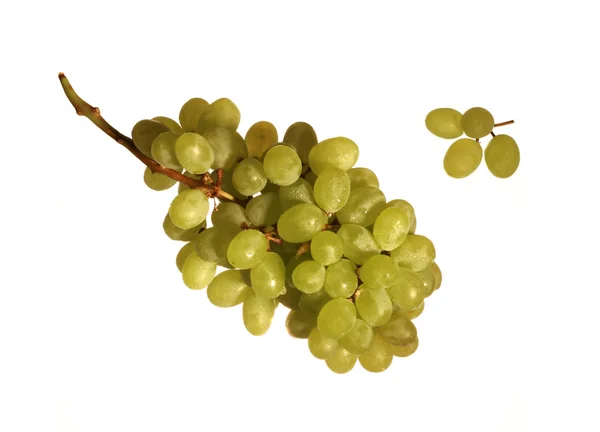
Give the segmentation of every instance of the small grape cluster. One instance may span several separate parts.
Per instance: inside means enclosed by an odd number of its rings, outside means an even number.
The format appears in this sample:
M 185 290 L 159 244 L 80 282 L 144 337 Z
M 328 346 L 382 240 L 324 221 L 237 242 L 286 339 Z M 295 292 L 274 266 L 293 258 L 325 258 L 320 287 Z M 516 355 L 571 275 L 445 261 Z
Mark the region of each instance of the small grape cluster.
M 386 371 L 394 357 L 407 357 L 416 351 L 419 341 L 413 320 L 423 312 L 424 299 L 440 287 L 442 276 L 435 259 L 436 253 L 433 243 L 425 236 L 415 234 L 416 218 L 414 208 L 405 200 L 386 200 L 374 171 L 366 168 L 353 168 L 359 156 L 358 146 L 349 138 L 337 137 L 318 141 L 315 131 L 308 123 L 298 122 L 289 127 L 280 142 L 275 126 L 265 120 L 252 125 L 244 137 L 239 134 L 240 111 L 230 99 L 220 99 L 210 103 L 195 97 L 183 105 L 178 122 L 165 117 L 139 121 L 133 128 L 132 137 L 137 149 L 163 166 L 197 179 L 202 178 L 234 197 L 235 201 L 220 199 L 210 216 L 212 226 L 207 227 L 210 200 L 203 191 L 181 184 L 164 220 L 163 229 L 171 239 L 186 242 L 177 255 L 176 262 L 186 286 L 194 290 L 206 289 L 208 300 L 215 305 L 227 308 L 242 304 L 243 323 L 251 335 L 264 335 L 270 328 L 276 307 L 281 304 L 290 309 L 286 322 L 288 333 L 295 338 L 307 339 L 309 351 L 336 373 L 348 373 L 358 361 L 368 372 Z M 174 185 L 176 180 L 147 169 L 143 177 L 147 186 L 155 190 L 165 190 Z M 217 274 L 218 265 L 225 269 Z
M 464 178 L 472 174 L 479 166 L 484 154 L 487 167 L 492 174 L 499 178 L 508 178 L 516 172 L 520 162 L 520 153 L 518 145 L 513 138 L 505 134 L 494 134 L 493 129 L 496 125 L 492 114 L 486 109 L 479 107 L 474 107 L 462 114 L 456 110 L 449 108 L 440 108 L 432 110 L 426 117 L 425 122 L 427 129 L 436 136 L 447 139 L 455 139 L 461 137 L 463 133 L 469 137 L 456 140 L 449 148 L 444 158 L 443 164 L 446 172 L 451 178 Z M 479 140 L 488 135 L 493 135 L 483 153 Z

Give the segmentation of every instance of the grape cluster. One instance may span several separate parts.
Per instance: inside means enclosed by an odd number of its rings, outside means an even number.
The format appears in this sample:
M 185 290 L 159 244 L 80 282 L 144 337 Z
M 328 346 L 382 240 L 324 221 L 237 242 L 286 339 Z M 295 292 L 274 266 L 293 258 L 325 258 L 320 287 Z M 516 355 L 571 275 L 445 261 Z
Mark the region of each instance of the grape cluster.
M 204 192 L 181 184 L 164 220 L 163 229 L 171 239 L 186 242 L 175 259 L 186 286 L 196 290 L 206 289 L 209 301 L 218 307 L 231 307 L 242 304 L 243 325 L 253 335 L 264 335 L 270 328 L 276 307 L 280 304 L 290 309 L 286 322 L 288 333 L 295 338 L 307 339 L 309 351 L 336 373 L 348 373 L 358 361 L 367 371 L 380 372 L 390 367 L 393 357 L 407 357 L 416 351 L 419 341 L 413 320 L 423 312 L 424 299 L 440 287 L 442 276 L 437 264 L 435 247 L 427 237 L 416 234 L 416 218 L 414 208 L 405 200 L 386 200 L 374 171 L 366 168 L 353 168 L 359 156 L 358 146 L 349 138 L 337 137 L 319 141 L 313 128 L 305 122 L 293 123 L 280 141 L 274 124 L 262 121 L 251 126 L 243 138 L 237 131 L 241 113 L 230 99 L 220 99 L 210 103 L 195 97 L 182 106 L 178 122 L 164 117 L 140 121 L 133 128 L 133 140 L 139 150 L 162 165 L 198 179 L 203 178 L 238 199 L 235 203 L 222 199 L 210 214 L 211 226 L 207 226 L 210 202 Z M 143 177 L 147 186 L 155 190 L 166 190 L 176 182 L 161 173 L 154 174 L 147 169 Z M 217 274 L 218 265 L 225 269 Z
M 440 108 L 432 110 L 426 117 L 425 123 L 428 130 L 436 136 L 447 139 L 458 139 L 448 149 L 443 162 L 446 173 L 452 178 L 465 178 L 474 172 L 480 164 L 483 156 L 490 172 L 495 176 L 501 178 L 508 178 L 514 174 L 520 164 L 520 153 L 518 145 L 513 138 L 505 134 L 494 135 L 495 122 L 491 113 L 486 109 L 479 107 L 475 107 L 468 110 L 463 114 L 451 108 Z M 483 153 L 479 139 L 491 134 L 492 138 Z M 470 138 L 459 138 L 464 134 Z

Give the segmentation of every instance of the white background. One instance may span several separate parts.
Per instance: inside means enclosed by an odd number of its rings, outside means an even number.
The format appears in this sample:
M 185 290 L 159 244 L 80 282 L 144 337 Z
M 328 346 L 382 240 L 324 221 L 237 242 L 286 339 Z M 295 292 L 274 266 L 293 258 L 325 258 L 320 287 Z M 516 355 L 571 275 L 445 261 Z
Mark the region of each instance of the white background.
M 2 127 L 0 274 L 0 431 L 292 431 L 323 430 L 356 431 L 598 431 L 599 375 L 598 189 L 599 102 L 598 29 L 596 1 L 414 1 L 410 2 L 256 1 L 102 1 L 10 2 L 2 6 L 0 104 Z M 427 300 L 425 312 L 416 321 L 422 345 L 412 358 L 398 359 L 382 374 L 369 374 L 358 366 L 348 375 L 337 376 L 309 354 L 305 341 L 291 339 L 284 330 L 285 308 L 279 309 L 269 334 L 257 339 L 243 329 L 240 308 L 219 309 L 209 304 L 205 293 L 185 289 L 174 263 L 179 245 L 164 236 L 161 223 L 174 191 L 156 193 L 143 186 L 141 164 L 84 118 L 77 117 L 59 87 L 57 72 L 64 71 L 82 97 L 101 109 L 107 120 L 127 135 L 136 121 L 158 115 L 176 117 L 182 103 L 191 97 L 231 97 L 242 110 L 241 133 L 258 119 L 276 123 L 281 137 L 287 125 L 300 120 L 312 123 L 321 139 L 341 135 L 354 139 L 362 149 L 358 165 L 375 169 L 387 198 L 406 198 L 416 207 L 420 232 L 434 240 L 444 277 L 443 287 Z M 427 111 L 444 105 L 463 111 L 474 105 L 488 107 L 499 121 L 514 119 L 516 123 L 503 129 L 520 143 L 522 162 L 515 176 L 505 181 L 491 177 L 484 164 L 469 178 L 455 181 L 444 174 L 441 161 L 450 142 L 431 136 L 423 125 Z

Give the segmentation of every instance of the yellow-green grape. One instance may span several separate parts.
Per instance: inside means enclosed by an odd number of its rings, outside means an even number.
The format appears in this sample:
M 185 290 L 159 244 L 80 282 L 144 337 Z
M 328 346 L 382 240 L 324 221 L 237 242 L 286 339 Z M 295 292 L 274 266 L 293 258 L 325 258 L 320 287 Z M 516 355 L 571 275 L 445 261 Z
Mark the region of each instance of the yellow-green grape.
M 215 276 L 217 263 L 205 261 L 202 259 L 193 251 L 187 258 L 183 264 L 182 273 L 183 281 L 188 288 L 197 290 L 206 288 Z
M 398 267 L 390 257 L 385 255 L 376 255 L 367 259 L 359 269 L 359 277 L 369 288 L 378 289 L 384 289 L 389 287 L 395 283 L 398 276 Z
M 381 212 L 386 208 L 386 197 L 380 189 L 370 186 L 365 186 L 351 191 L 346 204 L 337 213 L 337 218 L 341 224 L 357 224 L 366 227 L 372 225 Z
M 311 240 L 313 236 L 324 229 L 327 222 L 327 217 L 324 212 L 315 205 L 307 204 L 298 204 L 284 212 L 279 219 L 277 227 L 279 236 L 286 242 L 295 243 L 302 243 Z
M 180 171 L 182 170 L 182 166 L 176 155 L 175 146 L 178 136 L 175 132 L 170 131 L 164 132 L 158 135 L 154 140 L 151 147 L 151 154 L 153 159 L 160 164 L 168 168 Z
M 161 191 L 166 190 L 174 186 L 177 181 L 163 174 L 159 173 L 153 173 L 149 168 L 145 168 L 144 173 L 144 183 L 151 189 L 157 191 Z
M 243 195 L 237 191 L 233 185 L 232 176 L 232 170 L 224 170 L 221 181 L 221 190 L 222 190 L 241 200 L 245 200 L 248 196 Z M 210 176 L 213 182 L 216 182 L 218 178 L 218 174 L 216 170 L 211 172 Z M 219 197 L 219 201 L 225 202 L 227 201 L 222 201 Z
M 520 163 L 520 153 L 518 145 L 513 138 L 505 134 L 501 134 L 492 138 L 485 149 L 485 161 L 488 168 L 493 175 L 499 178 L 507 178 L 513 175 L 516 171 Z
M 208 108 L 209 106 L 207 101 L 201 98 L 192 98 L 185 103 L 182 107 L 179 114 L 179 122 L 184 132 L 195 132 L 197 129 L 198 122 L 200 118 Z
M 323 231 L 316 234 L 313 238 L 310 244 L 310 251 L 313 259 L 319 262 L 325 266 L 328 266 L 337 262 L 342 258 L 343 246 L 341 239 L 337 235 L 337 234 L 331 231 Z
M 257 266 L 252 268 L 250 272 L 251 284 L 257 295 L 267 298 L 275 298 L 281 295 L 285 289 L 285 265 L 281 257 L 276 253 L 272 252 L 268 252 Z
M 252 158 L 246 158 L 234 167 L 232 178 L 233 184 L 237 191 L 244 195 L 251 196 L 262 190 L 268 181 L 263 168 L 263 164 L 259 160 Z
M 476 107 L 468 110 L 464 113 L 461 119 L 461 127 L 466 135 L 472 138 L 481 138 L 489 134 L 492 130 L 494 126 L 494 119 L 491 113 L 485 109 L 480 107 Z
M 242 231 L 242 225 L 248 223 L 245 210 L 243 207 L 238 204 L 229 202 L 224 202 L 219 204 L 211 214 L 211 221 L 213 226 L 223 231 L 236 234 Z
M 379 181 L 375 173 L 371 170 L 367 168 L 359 168 L 351 168 L 347 173 L 351 183 L 351 189 L 357 189 L 361 187 L 368 186 L 379 188 Z
M 175 141 L 175 152 L 176 158 L 187 171 L 193 174 L 201 174 L 209 170 L 214 161 L 214 152 L 208 141 L 202 136 L 195 133 L 184 133 Z
M 319 143 L 310 150 L 308 157 L 308 162 L 312 171 L 318 175 L 327 168 L 337 168 L 343 171 L 347 171 L 352 168 L 358 159 L 359 155 L 359 147 L 351 140 L 344 137 L 337 137 L 324 140 Z
M 386 204 L 386 208 L 398 208 L 404 211 L 407 216 L 409 221 L 409 225 L 412 229 L 413 225 L 416 229 L 416 217 L 414 209 L 412 205 L 408 202 L 404 200 L 400 199 L 397 199 L 390 201 Z
M 417 272 L 417 273 L 421 278 L 423 282 L 424 288 L 424 294 L 425 298 L 431 295 L 435 289 L 435 276 L 433 266 L 433 262 L 432 265 L 421 271 Z
M 422 302 L 420 306 L 415 309 L 406 311 L 404 310 L 399 309 L 398 311 L 400 312 L 409 319 L 411 320 L 415 319 L 421 315 L 423 311 L 425 306 L 425 302 Z
M 207 291 L 207 296 L 210 302 L 216 306 L 225 308 L 235 306 L 243 303 L 252 292 L 252 288 L 247 283 L 240 270 L 226 270 L 216 276 L 208 286 Z
M 169 216 L 174 225 L 184 230 L 197 226 L 205 220 L 208 213 L 209 207 L 208 199 L 202 191 L 195 189 L 188 189 L 178 194 L 171 203 L 169 210 Z
M 355 305 L 360 318 L 366 323 L 371 326 L 381 326 L 388 322 L 393 313 L 393 305 L 387 292 L 384 288 L 379 290 L 370 288 L 366 288 L 362 285 L 355 301 Z
M 195 250 L 199 257 L 206 261 L 216 263 L 224 267 L 231 267 L 231 264 L 227 260 L 227 249 L 234 236 L 231 232 L 224 231 L 214 226 L 200 232 L 194 239 Z
M 314 185 L 318 176 L 312 171 L 308 171 L 304 176 L 304 179 L 312 186 L 310 187 L 314 187 Z
M 378 329 L 379 333 L 385 341 L 392 345 L 401 346 L 406 346 L 413 342 L 417 337 L 417 329 L 410 319 L 409 319 L 401 313 L 394 313 L 389 321 Z
M 183 266 L 185 261 L 190 254 L 195 251 L 195 246 L 194 242 L 190 241 L 190 242 L 186 243 L 179 251 L 176 257 L 176 265 L 179 271 L 182 272 Z
M 210 104 L 199 118 L 196 129 L 201 134 L 209 127 L 213 126 L 222 127 L 235 131 L 239 126 L 241 115 L 237 106 L 229 98 L 222 98 L 216 100 Z
M 303 312 L 299 310 L 290 310 L 286 319 L 286 328 L 288 332 L 292 337 L 300 339 L 307 339 L 309 336 L 312 329 L 316 327 L 316 322 L 315 318 L 309 316 Z
M 178 135 L 180 135 L 184 132 L 181 126 L 174 120 L 170 118 L 162 116 L 159 116 L 152 118 L 152 120 L 157 121 L 167 126 L 170 131 L 174 132 Z
M 308 260 L 299 264 L 294 270 L 292 274 L 292 280 L 295 287 L 302 292 L 308 294 L 312 294 L 318 291 L 323 287 L 326 273 L 325 267 L 319 262 L 312 260 Z
M 312 148 L 317 145 L 318 142 L 316 134 L 312 126 L 304 122 L 296 122 L 289 127 L 286 131 L 283 140 L 283 142 L 291 144 L 297 151 L 300 158 L 304 164 L 308 164 L 308 156 Z
M 297 266 L 301 263 L 311 259 L 310 254 L 305 254 L 297 255 L 295 254 L 287 260 L 286 267 L 286 284 L 295 288 L 296 288 L 293 282 L 292 277 L 293 272 Z
M 412 223 L 409 230 L 409 234 L 415 234 L 417 225 L 417 221 L 416 218 L 415 218 Z
M 459 179 L 464 178 L 472 174 L 477 169 L 481 162 L 483 153 L 480 143 L 468 138 L 461 138 L 453 143 L 446 152 L 443 163 L 445 171 L 450 177 Z
M 243 319 L 244 325 L 250 334 L 257 336 L 264 335 L 270 328 L 274 315 L 277 304 L 274 299 L 263 297 L 251 292 L 243 303 Z
M 385 371 L 392 363 L 393 357 L 389 344 L 377 333 L 376 333 L 370 346 L 366 353 L 358 358 L 361 365 L 364 369 L 370 372 L 377 373 Z
M 193 174 L 186 171 L 183 172 L 183 173 L 185 177 L 191 178 L 197 180 L 198 180 L 202 177 L 199 175 Z M 190 187 L 183 183 L 179 183 L 178 189 L 178 193 L 179 193 L 185 190 L 190 189 Z
M 313 188 L 308 181 L 300 177 L 297 181 L 290 185 L 280 187 L 278 193 L 283 212 L 298 204 L 316 204 L 314 199 Z
M 436 253 L 434 245 L 427 237 L 421 235 L 413 234 L 407 236 L 404 242 L 397 248 L 390 252 L 391 257 L 397 265 L 408 268 L 416 272 L 422 271 L 431 265 L 436 257 Z
M 389 295 L 393 303 L 403 310 L 412 310 L 417 308 L 423 303 L 425 296 L 425 289 L 423 281 L 419 275 L 408 268 L 400 267 L 397 282 L 387 289 Z
M 407 357 L 415 353 L 419 344 L 419 340 L 417 336 L 412 342 L 405 346 L 400 346 L 388 344 L 390 351 L 394 357 Z
M 292 184 L 297 181 L 300 176 L 302 169 L 302 163 L 295 149 L 289 147 L 285 145 L 276 145 L 268 150 L 264 157 L 263 166 L 264 164 L 264 171 L 269 180 L 273 183 L 280 186 L 287 186 Z
M 438 264 L 434 262 L 434 263 L 431 264 L 431 270 L 434 275 L 435 284 L 434 285 L 434 291 L 440 288 L 442 281 L 442 275 L 441 270 L 438 265 Z
M 351 189 L 350 184 L 350 180 L 346 172 L 336 168 L 325 168 L 318 176 L 314 184 L 314 197 L 320 208 L 327 212 L 337 212 L 345 206 L 349 198 Z
M 372 256 L 380 254 L 381 250 L 370 231 L 360 225 L 352 224 L 343 224 L 338 231 L 337 234 L 342 241 L 343 247 L 343 255 L 358 265 L 362 265 L 366 260 Z
M 356 309 L 353 303 L 348 300 L 340 298 L 336 298 L 327 302 L 322 308 L 318 315 L 317 322 L 317 326 L 320 332 L 326 337 L 338 339 L 351 331 L 356 321 Z
M 433 110 L 428 113 L 425 120 L 426 128 L 433 134 L 441 138 L 450 139 L 458 138 L 464 133 L 461 124 L 462 114 L 456 110 L 449 108 L 439 108 Z
M 386 251 L 390 251 L 399 247 L 406 238 L 410 228 L 409 219 L 405 211 L 399 208 L 390 207 L 383 210 L 376 219 L 373 228 L 373 236 L 381 248 Z
M 306 314 L 316 319 L 322 309 L 331 299 L 324 290 L 320 290 L 315 293 L 311 294 L 301 293 L 300 299 L 298 303 L 299 309 L 303 311 Z
M 287 284 L 286 283 L 285 289 L 286 289 L 285 293 L 281 294 L 277 299 L 279 303 L 291 310 L 299 310 L 299 301 L 302 293 L 295 288 Z
M 351 331 L 340 339 L 341 346 L 352 354 L 359 356 L 365 354 L 371 345 L 374 335 L 373 328 L 360 319 L 356 319 L 355 324 Z
M 259 231 L 252 229 L 241 232 L 235 236 L 229 245 L 227 251 L 227 259 L 235 268 L 244 269 L 250 269 L 258 265 L 265 257 L 268 251 L 269 243 L 264 234 Z
M 330 370 L 338 374 L 344 374 L 350 372 L 353 368 L 357 361 L 357 356 L 350 353 L 342 347 L 338 347 L 334 353 L 327 359 L 325 360 L 326 364 Z
M 248 130 L 245 136 L 245 140 L 248 150 L 248 156 L 253 158 L 262 159 L 267 150 L 278 142 L 278 134 L 275 126 L 271 123 L 267 121 L 259 121 L 251 126 Z
M 169 128 L 160 122 L 152 120 L 141 120 L 135 124 L 132 130 L 132 139 L 136 147 L 147 157 L 152 158 L 151 150 L 152 144 L 156 137 L 162 133 L 169 131 Z
M 211 166 L 212 169 L 222 168 L 228 170 L 233 168 L 239 158 L 243 158 L 247 152 L 246 144 L 242 136 L 234 130 L 216 126 L 207 128 L 201 135 L 208 141 L 212 148 L 214 153 L 214 160 Z
M 264 189 L 261 194 L 251 199 L 246 206 L 245 212 L 250 223 L 255 226 L 267 226 L 276 224 L 282 213 L 282 210 L 278 194 L 275 192 L 264 193 Z
M 171 239 L 177 241 L 191 241 L 196 236 L 198 232 L 206 227 L 206 220 L 197 225 L 186 230 L 181 229 L 172 222 L 170 217 L 168 213 L 167 213 L 164 219 L 163 224 L 163 229 L 166 235 Z
M 319 332 L 318 328 L 313 328 L 308 337 L 308 344 L 309 350 L 314 357 L 318 359 L 325 360 L 333 355 L 336 350 L 339 346 L 339 341 L 335 339 L 325 337 Z
M 324 288 L 325 292 L 332 298 L 340 297 L 341 298 L 348 298 L 352 296 L 358 286 L 358 279 L 356 273 L 356 265 L 347 259 L 343 259 L 327 267 Z

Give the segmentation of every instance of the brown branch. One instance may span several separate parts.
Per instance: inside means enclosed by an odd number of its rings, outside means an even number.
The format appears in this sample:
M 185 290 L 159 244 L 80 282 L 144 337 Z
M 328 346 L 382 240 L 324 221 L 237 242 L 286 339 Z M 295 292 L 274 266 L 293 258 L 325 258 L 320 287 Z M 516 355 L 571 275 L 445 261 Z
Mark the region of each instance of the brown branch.
M 297 249 L 296 256 L 297 257 L 303 254 L 308 252 L 310 249 L 310 241 L 309 241 L 302 243 L 300 247 Z
M 514 124 L 515 122 L 514 120 L 510 120 L 508 121 L 503 122 L 499 123 L 497 123 L 493 126 L 495 127 L 506 126 L 504 125 Z
M 274 232 L 270 232 L 272 233 L 265 233 L 264 235 L 266 239 L 277 244 L 281 245 L 283 242 L 283 240 Z

